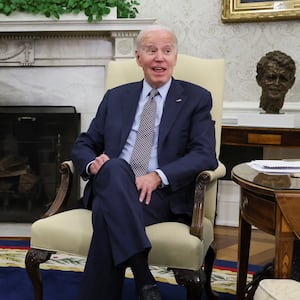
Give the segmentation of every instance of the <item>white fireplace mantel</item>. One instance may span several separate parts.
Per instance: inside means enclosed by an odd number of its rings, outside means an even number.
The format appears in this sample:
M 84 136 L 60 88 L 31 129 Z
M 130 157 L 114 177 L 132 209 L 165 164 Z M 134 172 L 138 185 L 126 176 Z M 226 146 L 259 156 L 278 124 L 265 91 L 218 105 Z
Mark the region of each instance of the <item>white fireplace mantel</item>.
M 75 15 L 71 14 L 62 15 L 59 19 L 47 18 L 40 15 L 33 15 L 22 13 L 21 13 L 10 16 L 6 16 L 0 15 L 0 23 L 1 33 L 6 32 L 12 33 L 13 32 L 86 32 L 100 32 L 123 31 L 138 31 L 149 25 L 154 23 L 155 19 L 147 18 L 125 19 L 127 18 L 114 18 L 104 17 L 101 22 L 93 22 L 89 23 L 86 16 L 82 14 Z
M 85 17 L 64 15 L 60 20 L 46 18 L 42 16 L 32 16 L 24 14 L 20 16 L 0 16 L 0 88 L 1 92 L 0 105 L 73 105 L 81 115 L 81 129 L 85 130 L 95 113 L 105 91 L 104 86 L 106 67 L 107 63 L 111 60 L 131 58 L 135 57 L 135 40 L 139 31 L 154 23 L 156 19 L 104 19 L 100 22 L 89 23 Z
M 53 48 L 53 40 L 57 49 L 61 47 L 61 43 L 57 40 L 73 40 L 77 40 L 79 47 L 73 56 L 70 50 L 67 59 L 63 63 L 61 57 L 50 57 L 52 65 L 56 65 L 58 60 L 58 65 L 71 63 L 76 59 L 79 64 L 94 64 L 97 59 L 102 63 L 102 59 L 115 59 L 130 58 L 134 57 L 134 45 L 135 39 L 139 31 L 154 23 L 155 19 L 105 19 L 100 22 L 89 23 L 84 15 L 70 15 L 63 16 L 60 20 L 48 18 L 40 16 L 22 14 L 21 16 L 0 16 L 0 66 L 15 66 L 19 65 L 28 66 L 38 66 L 47 64 L 49 61 L 49 57 L 40 57 L 34 53 L 39 52 L 38 47 L 44 47 L 43 51 L 47 49 Z M 86 40 L 102 41 L 110 43 L 110 53 L 106 52 L 104 56 L 100 54 L 91 58 L 87 59 L 86 54 L 79 55 L 79 48 L 86 44 L 92 43 Z M 66 43 L 62 46 L 66 49 Z M 85 50 L 88 47 L 84 46 Z

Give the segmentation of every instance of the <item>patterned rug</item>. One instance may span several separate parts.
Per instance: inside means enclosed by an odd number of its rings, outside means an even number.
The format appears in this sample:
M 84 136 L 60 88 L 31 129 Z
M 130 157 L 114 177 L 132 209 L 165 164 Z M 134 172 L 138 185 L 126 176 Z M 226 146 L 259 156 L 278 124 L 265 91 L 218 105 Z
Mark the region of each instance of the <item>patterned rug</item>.
M 234 295 L 236 291 L 236 263 L 234 262 L 223 261 L 217 260 L 214 267 L 212 277 L 212 288 L 216 291 L 222 293 L 226 293 Z M 12 267 L 25 268 L 24 261 L 27 250 L 29 245 L 28 241 L 5 240 L 0 240 L 0 267 Z M 48 270 L 58 270 L 65 271 L 82 272 L 86 261 L 85 257 L 76 256 L 62 253 L 59 253 L 52 255 L 51 259 L 41 265 L 41 269 Z M 155 266 L 151 266 L 151 270 L 157 281 L 176 285 L 176 282 L 172 272 L 167 270 L 168 269 Z M 248 275 L 248 281 L 252 281 L 252 274 L 259 269 L 258 267 L 252 266 L 252 270 Z M 126 276 L 128 279 L 133 277 L 130 269 L 127 269 Z

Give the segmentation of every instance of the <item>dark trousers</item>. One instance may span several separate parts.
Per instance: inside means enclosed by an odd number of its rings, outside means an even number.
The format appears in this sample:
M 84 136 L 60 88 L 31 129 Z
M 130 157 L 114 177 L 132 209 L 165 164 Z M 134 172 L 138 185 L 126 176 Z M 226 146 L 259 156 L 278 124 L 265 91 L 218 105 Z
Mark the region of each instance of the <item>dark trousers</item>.
M 145 232 L 145 225 L 156 223 L 169 220 L 170 216 L 168 198 L 162 189 L 154 192 L 149 207 L 139 201 L 139 196 L 135 184 L 135 177 L 128 163 L 121 159 L 111 159 L 105 163 L 94 179 L 93 186 L 92 218 L 93 228 L 93 234 L 81 285 L 79 299 L 82 300 L 117 300 L 121 299 L 125 268 L 127 259 L 136 254 L 151 248 L 151 245 Z

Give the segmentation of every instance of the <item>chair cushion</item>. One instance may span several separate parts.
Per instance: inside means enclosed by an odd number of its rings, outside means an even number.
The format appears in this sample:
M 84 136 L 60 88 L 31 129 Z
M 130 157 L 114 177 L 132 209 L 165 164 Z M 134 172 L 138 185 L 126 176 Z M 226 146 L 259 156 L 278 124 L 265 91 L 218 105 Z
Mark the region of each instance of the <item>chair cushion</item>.
M 31 247 L 39 249 L 50 250 L 61 252 L 72 253 L 72 254 L 86 256 L 88 252 L 89 247 L 92 234 L 92 226 L 91 211 L 84 209 L 75 209 L 56 214 L 50 217 L 38 220 L 32 224 L 31 233 Z
M 189 233 L 190 227 L 184 224 L 171 222 L 160 223 L 146 227 L 147 234 L 152 244 L 152 248 L 150 252 L 149 259 L 150 264 L 154 265 L 171 267 L 185 269 L 199 270 L 202 264 L 204 256 L 209 246 L 213 240 L 213 225 L 208 219 L 204 218 L 204 228 L 203 233 L 204 237 L 203 241 Z
M 300 300 L 300 282 L 290 279 L 265 279 L 260 281 L 259 285 L 256 291 L 254 296 L 254 300 Z
M 180 223 L 170 222 L 161 223 L 149 226 L 145 229 L 152 244 L 152 248 L 149 259 L 150 264 L 155 265 L 197 270 L 201 267 L 204 255 L 213 240 L 213 225 L 206 217 L 204 220 L 204 238 L 205 242 L 194 236 L 189 234 L 189 226 Z M 33 223 L 31 231 L 31 247 L 33 248 L 63 252 L 86 256 L 88 251 L 92 234 L 91 211 L 84 209 L 75 209 L 63 212 L 47 218 L 41 219 Z

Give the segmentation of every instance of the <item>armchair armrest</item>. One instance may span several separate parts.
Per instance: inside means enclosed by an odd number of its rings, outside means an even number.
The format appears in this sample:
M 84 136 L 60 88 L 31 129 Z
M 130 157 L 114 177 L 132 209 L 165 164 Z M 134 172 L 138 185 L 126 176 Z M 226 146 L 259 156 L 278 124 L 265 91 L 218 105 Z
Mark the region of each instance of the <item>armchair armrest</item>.
M 44 212 L 43 218 L 51 216 L 62 210 L 62 209 L 66 207 L 70 194 L 72 183 L 72 179 L 74 171 L 74 166 L 72 162 L 73 161 L 66 161 L 62 163 L 61 163 L 59 171 L 61 175 L 60 185 L 57 191 L 56 196 L 54 200 L 51 205 L 45 213 Z
M 205 182 L 208 183 L 218 179 L 224 177 L 226 173 L 226 168 L 222 162 L 218 161 L 218 167 L 214 170 L 206 170 L 201 172 L 198 176 L 196 180 L 200 180 Z
M 194 199 L 194 206 L 193 210 L 192 223 L 190 229 L 190 233 L 202 239 L 203 223 L 204 212 L 205 196 L 205 192 L 207 184 L 211 183 L 226 175 L 226 169 L 223 163 L 219 162 L 218 167 L 214 170 L 207 170 L 203 171 L 198 175 L 196 179 L 196 183 Z

